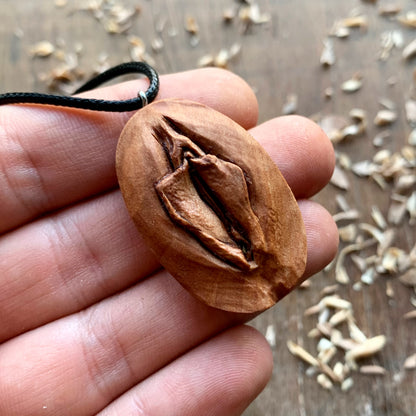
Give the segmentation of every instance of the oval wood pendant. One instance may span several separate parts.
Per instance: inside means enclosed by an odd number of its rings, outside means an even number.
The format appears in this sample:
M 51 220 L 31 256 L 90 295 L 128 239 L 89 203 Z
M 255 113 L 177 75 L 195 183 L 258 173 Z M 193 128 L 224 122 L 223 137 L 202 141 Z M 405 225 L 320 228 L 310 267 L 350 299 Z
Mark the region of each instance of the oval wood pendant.
M 183 100 L 169 99 L 155 102 L 138 111 L 129 121 L 122 132 L 118 145 L 116 159 L 117 176 L 128 211 L 143 238 L 165 268 L 194 296 L 211 306 L 233 312 L 257 312 L 269 308 L 301 282 L 306 262 L 306 237 L 302 218 L 296 201 L 289 187 L 278 169 L 264 149 L 239 125 L 219 112 L 198 103 Z

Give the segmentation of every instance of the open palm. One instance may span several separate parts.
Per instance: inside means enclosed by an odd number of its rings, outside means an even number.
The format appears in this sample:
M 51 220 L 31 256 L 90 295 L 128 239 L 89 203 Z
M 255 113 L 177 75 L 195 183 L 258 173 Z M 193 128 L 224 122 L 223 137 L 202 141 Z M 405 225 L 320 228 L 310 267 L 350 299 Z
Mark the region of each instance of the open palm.
M 233 314 L 211 308 L 194 299 L 163 269 L 145 246 L 128 215 L 117 187 L 114 160 L 118 135 L 131 114 L 98 113 L 41 106 L 3 106 L 0 112 L 0 415 L 132 415 L 177 416 L 198 415 L 239 415 L 264 387 L 270 375 L 272 363 L 270 349 L 261 334 L 243 323 L 253 316 Z M 308 245 L 307 277 L 321 269 L 334 255 L 337 243 L 336 229 L 330 215 L 319 205 L 306 199 L 321 189 L 329 180 L 334 162 L 332 147 L 322 131 L 309 120 L 294 116 L 275 119 L 256 126 L 258 110 L 255 97 L 245 82 L 229 72 L 212 69 L 205 69 L 161 77 L 161 88 L 158 98 L 186 98 L 206 104 L 225 114 L 246 128 L 265 148 L 280 168 L 298 200 L 307 231 Z M 109 99 L 125 99 L 146 88 L 145 81 L 139 80 L 97 90 L 84 95 Z

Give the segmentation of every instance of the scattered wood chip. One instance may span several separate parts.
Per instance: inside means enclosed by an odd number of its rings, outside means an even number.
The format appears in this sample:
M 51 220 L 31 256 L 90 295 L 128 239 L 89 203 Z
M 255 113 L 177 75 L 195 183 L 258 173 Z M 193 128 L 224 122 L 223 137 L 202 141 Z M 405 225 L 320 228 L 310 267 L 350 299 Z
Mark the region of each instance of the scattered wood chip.
M 276 347 L 276 336 L 275 329 L 274 325 L 271 324 L 267 326 L 265 337 L 267 341 L 272 348 Z
M 408 199 L 406 205 L 406 210 L 408 211 L 410 218 L 409 224 L 412 225 L 416 223 L 416 191 L 414 191 L 410 197 Z
M 348 220 L 355 220 L 360 218 L 360 213 L 356 210 L 352 209 L 346 212 L 340 212 L 334 215 L 333 216 L 334 221 L 337 222 Z
M 381 366 L 377 365 L 364 365 L 359 368 L 360 373 L 370 375 L 385 375 L 387 372 L 385 368 Z
M 410 287 L 416 287 L 416 268 L 412 268 L 408 270 L 405 273 L 400 276 L 399 277 L 399 281 L 403 284 Z
M 351 377 L 344 380 L 341 385 L 341 389 L 344 393 L 345 392 L 351 389 L 354 383 L 352 378 Z
M 403 315 L 403 318 L 407 320 L 410 319 L 415 319 L 416 317 L 416 310 L 412 310 L 414 311 L 410 311 Z
M 185 16 L 185 20 L 184 27 L 186 31 L 187 32 L 192 35 L 195 36 L 199 34 L 199 26 L 194 16 L 188 14 Z
M 416 39 L 412 41 L 403 49 L 402 54 L 403 58 L 407 60 L 411 59 L 412 58 L 416 55 Z
M 236 9 L 233 7 L 228 7 L 223 11 L 222 18 L 225 23 L 229 23 L 233 21 L 236 16 Z
M 399 4 L 393 3 L 388 3 L 386 4 L 380 5 L 378 12 L 381 16 L 392 16 L 398 14 L 400 11 L 401 13 L 402 8 Z
M 375 268 L 371 267 L 367 269 L 366 269 L 364 273 L 361 276 L 361 282 L 367 285 L 372 285 L 374 282 L 376 274 L 376 272 Z
M 336 165 L 333 172 L 331 179 L 330 178 L 330 183 L 338 188 L 343 190 L 347 190 L 350 188 L 350 184 L 347 176 L 345 172 L 340 168 Z
M 339 287 L 338 283 L 324 287 L 321 291 L 321 295 L 324 296 L 330 295 L 333 294 L 338 291 Z
M 403 365 L 404 369 L 409 370 L 411 370 L 416 369 L 416 353 L 412 355 L 408 357 L 407 357 Z
M 334 65 L 334 64 L 336 60 L 334 51 L 333 42 L 330 38 L 328 38 L 324 40 L 324 47 L 321 54 L 320 61 L 321 65 L 325 66 L 326 67 Z
M 357 236 L 358 232 L 357 226 L 354 224 L 348 224 L 348 225 L 338 228 L 339 236 L 341 240 L 341 241 L 350 243 L 354 242 Z
M 324 374 L 323 375 L 322 373 L 317 376 L 317 381 L 324 389 L 331 390 L 333 386 L 333 384 L 329 378 Z
M 68 2 L 67 0 L 54 0 L 54 3 L 57 8 L 62 8 L 66 6 Z
M 282 110 L 282 114 L 285 115 L 295 114 L 297 112 L 298 108 L 298 96 L 295 94 L 290 94 L 286 97 L 286 101 L 283 106 Z
M 353 307 L 352 306 L 351 302 L 348 301 L 340 298 L 337 296 L 325 296 L 322 300 L 323 304 L 327 307 L 337 309 L 344 309 L 349 310 Z
M 371 356 L 375 354 L 383 349 L 386 343 L 386 338 L 383 334 L 375 337 L 367 339 L 366 341 L 358 345 L 350 350 L 346 353 L 346 361 L 349 366 L 354 369 L 357 369 L 356 361 L 366 357 Z
M 356 15 L 358 16 L 353 16 L 345 18 L 339 21 L 339 24 L 344 27 L 349 28 L 359 28 L 366 29 L 368 26 L 368 20 L 366 15 Z
M 413 129 L 410 133 L 408 137 L 408 144 L 414 146 L 416 146 L 416 129 Z
M 406 117 L 408 122 L 412 125 L 416 125 L 416 100 L 408 99 L 405 104 Z
M 303 348 L 297 344 L 290 340 L 286 343 L 288 348 L 291 353 L 304 361 L 309 364 L 316 367 L 319 367 L 319 363 L 318 360 L 309 353 Z
M 366 342 L 368 338 L 365 335 L 358 327 L 352 319 L 350 314 L 348 321 L 349 334 L 350 334 L 351 339 L 360 344 L 362 344 Z
M 342 91 L 346 92 L 347 93 L 353 93 L 361 89 L 361 88 L 363 84 L 361 77 L 354 77 L 344 82 L 343 82 L 341 86 Z
M 388 213 L 388 222 L 394 225 L 398 225 L 402 223 L 405 215 L 406 213 L 406 201 L 398 201 L 392 200 L 390 204 L 390 205 Z
M 413 28 L 416 28 L 416 11 L 409 11 L 403 15 L 398 16 L 397 19 L 399 22 L 405 26 Z
M 371 215 L 374 221 L 379 228 L 383 230 L 387 228 L 387 223 L 383 215 L 378 206 L 374 205 L 371 208 Z
M 43 58 L 48 57 L 53 54 L 55 50 L 55 46 L 50 42 L 46 40 L 37 43 L 33 45 L 30 49 L 30 54 L 34 57 L 39 57 Z
M 399 30 L 386 30 L 381 35 L 380 45 L 379 60 L 385 61 L 389 58 L 393 49 L 402 49 L 404 42 L 404 38 L 402 32 Z
M 393 122 L 397 120 L 397 114 L 396 112 L 391 110 L 384 109 L 379 111 L 378 112 L 374 120 L 374 124 L 378 126 L 385 126 L 393 123 Z

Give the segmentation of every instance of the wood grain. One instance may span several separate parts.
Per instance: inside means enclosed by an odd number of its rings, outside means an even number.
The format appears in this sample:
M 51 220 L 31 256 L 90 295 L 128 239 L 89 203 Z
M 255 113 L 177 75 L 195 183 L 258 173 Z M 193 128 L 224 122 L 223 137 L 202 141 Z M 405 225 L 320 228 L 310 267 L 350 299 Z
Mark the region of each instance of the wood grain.
M 306 235 L 300 211 L 290 188 L 266 151 L 241 126 L 222 114 L 206 106 L 189 100 L 168 99 L 154 102 L 135 114 L 124 127 L 117 146 L 116 163 L 118 181 L 128 210 L 139 231 L 162 265 L 192 294 L 210 306 L 238 313 L 256 313 L 271 307 L 301 283 L 306 263 Z M 218 140 L 218 131 L 223 139 Z
M 230 69 L 245 78 L 256 91 L 260 106 L 260 122 L 279 115 L 289 94 L 298 94 L 298 113 L 307 116 L 333 113 L 348 116 L 349 109 L 356 107 L 365 108 L 371 121 L 380 108 L 379 99 L 385 97 L 395 101 L 400 119 L 392 126 L 392 136 L 384 145 L 392 151 L 399 151 L 405 144 L 411 127 L 405 120 L 404 101 L 409 97 L 413 79 L 414 61 L 404 62 L 400 50 L 393 50 L 389 59 L 383 63 L 377 59 L 382 32 L 399 29 L 407 43 L 414 38 L 414 32 L 397 24 L 393 19 L 379 17 L 376 3 L 355 0 L 341 1 L 326 0 L 258 1 L 261 10 L 270 14 L 272 22 L 254 26 L 244 35 L 237 21 L 226 26 L 221 22 L 223 8 L 237 4 L 231 1 L 154 0 L 141 2 L 142 9 L 128 32 L 141 36 L 148 46 L 156 35 L 156 27 L 165 20 L 164 49 L 158 53 L 151 53 L 157 69 L 162 73 L 178 71 L 195 67 L 199 58 L 206 53 L 215 53 L 239 41 L 242 46 L 241 55 L 230 65 Z M 321 288 L 334 283 L 333 272 L 315 276 L 309 289 L 297 290 L 273 308 L 256 319 L 253 324 L 264 333 L 271 323 L 277 334 L 277 345 L 273 348 L 275 369 L 268 387 L 247 410 L 244 416 L 287 415 L 299 416 L 346 415 L 409 416 L 415 415 L 416 399 L 414 392 L 416 372 L 402 370 L 404 359 L 416 350 L 415 320 L 403 320 L 402 315 L 413 308 L 409 301 L 414 294 L 395 279 L 390 279 L 395 292 L 393 299 L 386 296 L 386 278 L 382 277 L 375 284 L 355 292 L 350 284 L 340 289 L 339 294 L 352 302 L 358 326 L 369 336 L 384 334 L 388 337 L 385 350 L 367 362 L 383 365 L 388 371 L 384 377 L 354 375 L 354 387 L 345 393 L 336 388 L 329 392 L 321 388 L 314 379 L 305 375 L 306 366 L 291 355 L 286 348 L 286 339 L 292 339 L 313 352 L 316 343 L 305 335 L 314 325 L 314 319 L 302 316 L 305 308 L 319 301 Z M 81 43 L 80 67 L 90 74 L 101 52 L 107 52 L 111 66 L 129 58 L 129 48 L 124 35 L 109 35 L 98 21 L 85 12 L 74 11 L 76 1 L 58 10 L 50 0 L 1 2 L 0 7 L 2 22 L 0 29 L 0 83 L 2 92 L 15 90 L 46 91 L 45 83 L 38 75 L 49 71 L 58 64 L 55 58 L 33 59 L 27 54 L 30 47 L 35 41 L 64 39 L 66 50 L 74 50 L 76 44 Z M 334 47 L 337 60 L 333 67 L 324 70 L 319 64 L 322 42 L 336 19 L 345 17 L 357 6 L 368 18 L 368 30 L 353 29 L 349 38 L 344 40 L 334 39 Z M 389 201 L 388 195 L 375 184 L 347 173 L 351 183 L 351 189 L 344 193 L 351 206 L 359 210 L 363 221 L 371 222 L 370 207 L 377 204 L 385 215 Z M 370 122 L 365 134 L 337 146 L 338 151 L 347 153 L 353 161 L 370 158 L 377 152 L 370 141 L 379 130 Z M 339 85 L 359 70 L 363 76 L 364 86 L 357 94 L 342 94 Z M 192 47 L 189 35 L 183 29 L 184 16 L 188 13 L 195 17 L 200 27 L 200 43 Z M 415 243 L 415 226 L 402 225 L 396 244 L 408 252 Z M 327 207 L 330 212 L 336 213 L 334 195 L 341 192 L 330 185 L 315 198 Z M 414 0 L 402 0 L 403 11 L 414 9 Z M 348 264 L 351 280 L 360 280 L 360 273 Z M 324 99 L 324 88 L 334 87 L 333 99 Z M 394 84 L 386 82 L 390 78 L 396 79 Z

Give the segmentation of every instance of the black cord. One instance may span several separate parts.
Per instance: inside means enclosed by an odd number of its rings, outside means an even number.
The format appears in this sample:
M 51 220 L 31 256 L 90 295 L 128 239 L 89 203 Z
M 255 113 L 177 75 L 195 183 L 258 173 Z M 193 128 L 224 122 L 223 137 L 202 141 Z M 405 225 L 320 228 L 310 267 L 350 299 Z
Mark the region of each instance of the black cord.
M 76 94 L 90 90 L 116 77 L 130 73 L 137 73 L 145 75 L 149 80 L 150 84 L 147 90 L 143 93 L 139 93 L 136 98 L 119 101 L 92 99 L 36 93 L 20 92 L 16 92 L 0 94 L 0 105 L 29 103 L 34 104 L 43 104 L 92 110 L 96 111 L 117 112 L 133 111 L 142 108 L 144 105 L 153 101 L 157 95 L 159 88 L 159 78 L 157 72 L 149 65 L 143 62 L 127 62 L 111 68 L 95 77 L 83 85 L 74 92 Z

